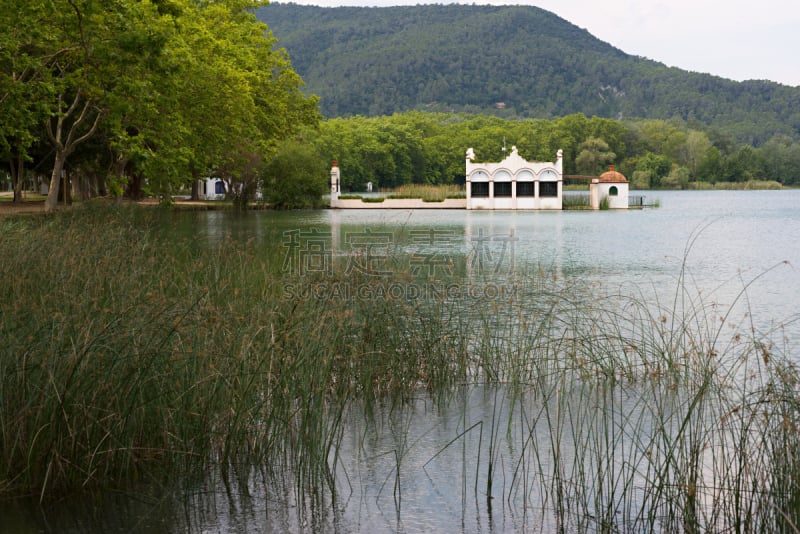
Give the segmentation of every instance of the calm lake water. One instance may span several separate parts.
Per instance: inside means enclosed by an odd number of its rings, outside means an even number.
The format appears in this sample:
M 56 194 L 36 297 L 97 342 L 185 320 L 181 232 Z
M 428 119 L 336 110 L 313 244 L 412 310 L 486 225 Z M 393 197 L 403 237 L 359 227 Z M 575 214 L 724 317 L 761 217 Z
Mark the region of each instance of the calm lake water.
M 633 294 L 649 301 L 670 304 L 681 281 L 707 304 L 731 309 L 732 324 L 750 326 L 779 344 L 783 353 L 800 361 L 800 191 L 718 191 L 710 192 L 647 192 L 647 201 L 659 200 L 661 207 L 628 211 L 498 212 L 431 210 L 403 211 L 376 210 L 230 213 L 222 212 L 175 214 L 174 227 L 182 236 L 191 231 L 200 247 L 231 239 L 248 240 L 283 260 L 281 267 L 290 282 L 297 273 L 335 274 L 341 283 L 316 295 L 288 282 L 284 289 L 293 298 L 376 298 L 346 284 L 347 274 L 356 271 L 379 276 L 411 269 L 430 281 L 431 287 L 404 285 L 383 288 L 406 298 L 417 298 L 420 291 L 453 291 L 479 303 L 501 291 L 518 276 L 541 278 L 541 284 L 578 280 L 596 294 Z M 212 473 L 202 482 L 175 481 L 149 484 L 126 493 L 68 500 L 42 508 L 25 502 L 0 506 L 0 532 L 489 532 L 550 531 L 553 525 L 539 511 L 547 505 L 528 480 L 537 478 L 528 441 L 532 434 L 548 442 L 523 414 L 542 409 L 498 391 L 473 388 L 458 393 L 452 407 L 437 405 L 422 393 L 402 410 L 377 410 L 374 420 L 366 420 L 356 406 L 345 414 L 347 422 L 336 468 L 337 498 L 324 495 L 315 501 L 299 499 L 290 474 L 282 483 L 267 482 L 254 475 L 232 489 Z M 620 412 L 630 415 L 628 393 L 613 398 Z M 493 457 L 494 475 L 489 482 L 488 459 Z
M 512 274 L 579 281 L 606 293 L 640 293 L 668 304 L 675 295 L 683 265 L 686 269 L 685 287 L 698 292 L 706 303 L 726 308 L 738 299 L 742 314 L 749 312 L 761 328 L 785 326 L 797 334 L 800 330 L 790 324 L 800 310 L 800 190 L 767 191 L 647 192 L 647 202 L 658 201 L 661 207 L 641 210 L 535 212 L 436 210 L 327 210 L 289 213 L 257 212 L 242 217 L 222 212 L 194 214 L 190 225 L 201 241 L 214 244 L 227 239 L 249 239 L 284 256 L 284 261 L 299 261 L 298 250 L 309 264 L 292 266 L 293 271 L 324 270 L 323 251 L 330 254 L 335 275 L 360 267 L 375 273 L 396 273 L 405 269 L 427 272 L 435 279 L 449 278 L 444 264 L 448 258 L 485 282 L 494 275 L 500 280 Z M 371 256 L 354 264 L 353 255 Z M 746 300 L 740 294 L 746 286 Z M 292 253 L 292 239 L 297 249 Z

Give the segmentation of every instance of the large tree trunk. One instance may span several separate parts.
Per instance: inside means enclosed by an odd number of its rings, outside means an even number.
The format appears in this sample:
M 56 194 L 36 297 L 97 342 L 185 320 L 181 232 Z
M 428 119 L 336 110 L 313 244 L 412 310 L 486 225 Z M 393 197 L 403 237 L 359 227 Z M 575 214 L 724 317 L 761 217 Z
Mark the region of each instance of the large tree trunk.
M 95 171 L 87 172 L 80 173 L 80 176 L 75 178 L 74 185 L 75 189 L 74 194 L 84 202 L 90 199 L 92 195 L 92 184 L 94 180 L 94 176 L 98 173 Z
M 66 152 L 62 149 L 56 149 L 55 160 L 50 180 L 48 194 L 45 203 L 45 212 L 51 212 L 55 210 L 58 203 L 61 180 L 61 176 L 66 158 Z
M 89 99 L 83 100 L 83 96 L 79 90 L 75 95 L 72 103 L 66 111 L 58 115 L 55 121 L 47 121 L 47 134 L 55 149 L 55 158 L 54 165 L 50 180 L 50 187 L 45 204 L 45 213 L 55 210 L 58 202 L 61 176 L 66 159 L 80 143 L 91 137 L 96 131 L 102 116 L 101 111 L 95 108 L 93 100 Z M 84 129 L 83 124 L 94 113 L 94 119 L 91 125 L 82 135 L 78 132 Z
M 22 193 L 24 182 L 24 158 L 19 154 L 16 162 L 13 161 L 9 161 L 11 170 L 13 187 L 13 203 L 20 203 L 24 201 Z
M 137 201 L 144 198 L 143 184 L 143 180 L 140 174 L 136 173 L 132 173 L 129 177 L 125 193 L 125 196 L 131 200 Z
M 199 197 L 199 191 L 200 183 L 196 178 L 195 180 L 193 176 L 191 194 L 191 199 L 192 201 L 196 201 L 200 200 Z
M 72 182 L 71 173 L 69 168 L 65 166 L 62 176 L 61 190 L 59 196 L 59 201 L 64 206 L 72 204 Z
M 113 177 L 114 183 L 112 188 L 112 194 L 115 198 L 115 203 L 118 205 L 122 203 L 123 197 L 130 197 L 130 185 L 129 181 L 126 177 L 125 173 L 128 161 L 128 158 L 121 154 L 117 154 L 114 158 L 112 166 Z

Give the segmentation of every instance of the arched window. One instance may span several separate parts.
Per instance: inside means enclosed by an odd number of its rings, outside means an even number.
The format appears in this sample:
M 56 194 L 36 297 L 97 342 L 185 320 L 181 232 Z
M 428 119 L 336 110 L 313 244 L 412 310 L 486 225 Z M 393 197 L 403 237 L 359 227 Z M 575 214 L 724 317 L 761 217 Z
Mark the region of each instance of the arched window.
M 609 195 L 612 196 L 617 196 L 618 194 L 618 188 L 615 186 L 611 186 L 609 190 Z

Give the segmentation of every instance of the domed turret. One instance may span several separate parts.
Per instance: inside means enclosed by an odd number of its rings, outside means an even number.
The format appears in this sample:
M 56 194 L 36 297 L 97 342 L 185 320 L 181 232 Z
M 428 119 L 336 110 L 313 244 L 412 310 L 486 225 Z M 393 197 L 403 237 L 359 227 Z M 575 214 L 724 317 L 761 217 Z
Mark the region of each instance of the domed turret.
M 600 183 L 627 183 L 626 177 L 621 173 L 615 170 L 614 165 L 610 165 L 608 171 L 600 175 L 599 180 Z

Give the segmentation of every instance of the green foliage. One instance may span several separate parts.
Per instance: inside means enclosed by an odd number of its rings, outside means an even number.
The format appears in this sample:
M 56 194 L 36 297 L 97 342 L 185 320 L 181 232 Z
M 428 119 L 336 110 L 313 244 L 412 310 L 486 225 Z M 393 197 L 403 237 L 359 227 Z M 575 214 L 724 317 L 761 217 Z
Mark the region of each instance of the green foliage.
M 461 184 L 464 180 L 464 151 L 471 146 L 483 161 L 499 161 L 513 144 L 527 160 L 551 161 L 562 148 L 565 174 L 595 173 L 612 160 L 623 173 L 648 172 L 648 186 L 659 188 L 674 164 L 689 170 L 679 183 L 773 180 L 800 186 L 799 90 L 765 82 L 734 83 L 707 75 L 689 74 L 626 55 L 551 14 L 533 7 L 423 6 L 397 8 L 323 8 L 276 4 L 253 11 L 261 3 L 250 0 L 218 2 L 121 0 L 108 7 L 100 1 L 4 2 L 0 14 L 5 29 L 0 41 L 0 154 L 18 185 L 28 166 L 51 174 L 51 207 L 62 183 L 60 169 L 67 168 L 85 196 L 125 190 L 128 195 L 156 194 L 165 200 L 201 176 L 220 175 L 235 191 L 252 192 L 259 161 L 268 161 L 282 140 L 300 133 L 317 148 L 326 166 L 332 158 L 340 159 L 344 190 L 362 191 L 368 181 L 384 189 L 409 184 Z M 318 130 L 317 96 L 305 97 L 299 72 L 307 79 L 306 93 L 319 93 L 324 110 L 331 116 Z
M 663 178 L 668 174 L 671 169 L 670 159 L 665 156 L 653 153 L 654 152 L 646 152 L 643 156 L 639 158 L 636 169 L 640 171 L 645 171 L 649 173 L 649 181 L 651 187 L 659 187 Z
M 115 184 L 134 183 L 166 198 L 199 176 L 215 174 L 246 189 L 254 160 L 266 158 L 279 141 L 318 121 L 317 98 L 304 96 L 299 90 L 302 80 L 292 68 L 285 50 L 274 49 L 275 39 L 251 11 L 260 4 L 253 0 L 229 2 L 198 2 L 183 0 L 157 3 L 123 0 L 109 4 L 98 0 L 75 2 L 65 0 L 20 2 L 3 1 L 0 18 L 3 28 L 17 28 L 0 36 L 0 98 L 4 103 L 0 111 L 0 157 L 8 161 L 30 159 L 35 167 L 52 168 L 47 208 L 54 207 L 62 170 L 70 159 L 69 169 L 96 173 L 103 166 Z M 77 154 L 79 147 L 92 143 L 90 150 Z
M 283 143 L 275 154 L 264 166 L 261 172 L 261 185 L 264 198 L 270 206 L 279 209 L 286 209 L 320 207 L 322 203 L 322 197 L 328 189 L 328 178 L 327 169 L 323 160 L 312 146 L 291 140 Z
M 321 153 L 339 161 L 342 172 L 342 188 L 346 191 L 364 191 L 368 182 L 376 183 L 383 187 L 392 187 L 410 182 L 422 183 L 426 180 L 425 156 L 422 143 L 421 134 L 424 129 L 423 125 L 410 126 L 399 118 L 373 118 L 355 117 L 351 119 L 333 119 L 322 123 L 319 135 L 311 133 Z
M 763 148 L 739 147 L 727 144 L 712 131 L 696 130 L 681 122 L 617 120 L 575 114 L 552 120 L 534 119 L 503 119 L 494 116 L 413 111 L 389 116 L 340 118 L 325 120 L 318 130 L 304 131 L 303 137 L 317 148 L 326 160 L 337 159 L 341 168 L 343 191 L 364 191 L 368 182 L 382 189 L 394 189 L 403 185 L 443 185 L 464 184 L 465 149 L 473 148 L 479 161 L 498 161 L 506 157 L 511 146 L 516 146 L 521 156 L 532 161 L 553 161 L 559 148 L 563 150 L 565 174 L 600 174 L 611 160 L 637 189 L 668 187 L 685 188 L 696 180 L 719 182 L 733 180 L 737 174 L 730 172 L 742 166 L 753 169 L 750 174 L 776 180 L 783 176 L 786 184 L 797 178 L 794 156 L 800 156 L 800 145 L 785 137 L 776 139 Z M 681 170 L 671 176 L 673 168 Z
M 689 170 L 685 167 L 674 165 L 668 176 L 663 179 L 661 184 L 663 188 L 672 189 L 685 189 L 688 187 L 689 179 Z
M 743 146 L 738 150 L 727 157 L 723 166 L 723 175 L 725 180 L 733 182 L 744 182 L 756 179 L 764 178 L 763 161 L 761 157 L 761 153 L 750 146 Z
M 307 83 L 307 93 L 320 95 L 322 112 L 328 117 L 385 115 L 411 110 L 481 113 L 507 118 L 553 118 L 574 114 L 614 118 L 647 118 L 672 123 L 674 119 L 690 123 L 695 130 L 713 125 L 740 142 L 760 146 L 778 132 L 796 138 L 800 132 L 800 89 L 765 81 L 736 82 L 708 74 L 686 72 L 644 58 L 628 55 L 551 13 L 533 6 L 429 5 L 379 8 L 340 7 L 332 8 L 273 3 L 258 10 L 258 17 L 269 25 Z M 668 146 L 675 141 L 669 135 L 655 140 L 665 145 L 648 149 L 676 158 Z M 596 133 L 612 146 L 611 151 L 622 157 L 610 139 Z M 661 133 L 681 133 L 679 128 Z
M 577 156 L 575 162 L 578 172 L 594 176 L 598 175 L 598 171 L 603 168 L 605 164 L 613 162 L 616 156 L 614 153 L 609 151 L 609 146 L 603 139 L 592 137 L 581 143 L 578 147 L 580 151 Z
M 761 148 L 766 176 L 785 184 L 790 185 L 800 185 L 800 142 L 794 141 L 787 136 L 775 136 L 762 146 Z
M 716 146 L 712 146 L 707 152 L 704 158 L 701 162 L 698 170 L 697 179 L 713 183 L 719 180 L 723 179 L 722 171 L 723 159 L 721 152 Z
M 632 178 L 630 181 L 632 189 L 650 189 L 650 184 L 651 172 L 649 171 L 638 170 L 633 172 Z

